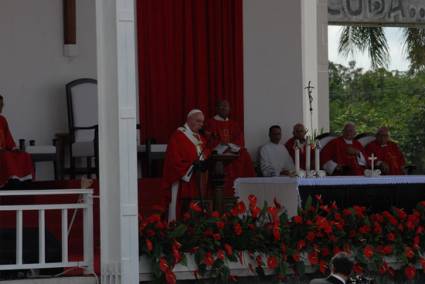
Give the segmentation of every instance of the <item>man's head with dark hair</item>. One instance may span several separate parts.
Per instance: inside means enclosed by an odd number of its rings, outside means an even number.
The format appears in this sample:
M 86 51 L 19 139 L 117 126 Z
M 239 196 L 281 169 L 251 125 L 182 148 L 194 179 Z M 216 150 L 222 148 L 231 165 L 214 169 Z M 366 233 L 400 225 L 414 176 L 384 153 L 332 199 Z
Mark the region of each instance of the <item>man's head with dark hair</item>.
M 280 142 L 281 138 L 281 127 L 278 125 L 274 125 L 269 128 L 269 137 L 271 142 L 275 144 L 278 144 Z
M 332 273 L 336 274 L 340 274 L 346 277 L 347 277 L 351 274 L 354 264 L 354 263 L 351 257 L 348 253 L 344 252 L 339 252 L 332 257 L 330 264 Z
M 226 100 L 218 100 L 216 104 L 216 111 L 219 116 L 224 119 L 226 119 L 229 117 L 230 111 L 230 105 L 228 101 Z

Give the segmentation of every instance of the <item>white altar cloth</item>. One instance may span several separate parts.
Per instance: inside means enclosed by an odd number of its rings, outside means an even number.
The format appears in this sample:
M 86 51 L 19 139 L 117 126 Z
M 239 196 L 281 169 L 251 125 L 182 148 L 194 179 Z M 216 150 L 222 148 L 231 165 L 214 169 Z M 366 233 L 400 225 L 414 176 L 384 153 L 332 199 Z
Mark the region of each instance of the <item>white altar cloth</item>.
M 267 177 L 245 178 L 240 178 L 236 179 L 234 184 L 236 197 L 248 204 L 248 197 L 251 193 L 256 196 L 258 201 L 258 206 L 262 207 L 265 201 L 269 205 L 273 205 L 274 198 L 287 209 L 289 217 L 297 214 L 297 210 L 298 206 L 301 202 L 298 189 L 299 186 L 318 186 L 355 185 L 360 185 L 411 184 L 425 184 L 425 175 L 409 175 L 407 176 L 384 176 L 374 177 L 352 176 L 336 176 L 320 178 L 307 178 L 285 177 Z

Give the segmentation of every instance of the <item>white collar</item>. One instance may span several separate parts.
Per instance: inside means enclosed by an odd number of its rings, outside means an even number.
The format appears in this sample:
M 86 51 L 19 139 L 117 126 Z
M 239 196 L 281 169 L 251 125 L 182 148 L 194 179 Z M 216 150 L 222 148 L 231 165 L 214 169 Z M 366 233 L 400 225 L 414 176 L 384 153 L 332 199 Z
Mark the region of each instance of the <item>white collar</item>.
M 331 277 L 332 275 L 333 277 L 339 279 L 337 280 L 343 281 L 341 282 L 345 284 L 346 282 L 347 281 L 340 276 L 336 274 L 331 273 Z
M 347 140 L 344 138 L 343 138 L 346 144 L 353 144 L 353 140 Z
M 215 115 L 214 118 L 215 120 L 220 121 L 227 121 L 230 119 L 228 118 L 224 119 L 220 116 L 219 115 Z

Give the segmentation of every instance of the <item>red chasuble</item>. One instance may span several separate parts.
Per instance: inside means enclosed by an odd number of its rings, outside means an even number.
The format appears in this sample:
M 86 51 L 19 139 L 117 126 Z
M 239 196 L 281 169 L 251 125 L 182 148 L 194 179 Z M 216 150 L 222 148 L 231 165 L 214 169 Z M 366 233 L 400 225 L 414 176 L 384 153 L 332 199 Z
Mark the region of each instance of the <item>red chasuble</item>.
M 285 146 L 293 161 L 295 164 L 295 147 L 294 149 L 296 139 L 295 137 L 291 137 L 285 144 Z M 306 145 L 304 144 L 300 152 L 300 168 L 304 170 L 305 170 L 306 158 Z M 314 150 L 310 149 L 310 169 L 314 169 L 314 159 L 315 155 L 314 154 Z
M 244 141 L 243 134 L 237 122 L 230 120 L 218 120 L 215 118 L 210 118 L 205 125 L 205 130 L 208 134 L 208 145 L 210 149 L 214 149 L 218 145 L 232 143 L 241 147 L 238 158 L 225 166 L 224 171 L 225 176 L 224 191 L 225 197 L 233 197 L 234 195 L 233 184 L 235 179 L 241 177 L 251 177 L 255 176 L 255 172 L 252 160 L 248 152 L 244 147 Z
M 0 114 L 0 182 L 0 187 L 3 187 L 7 183 L 9 179 L 16 179 L 22 181 L 24 181 L 32 179 L 34 175 L 34 170 L 30 154 L 20 151 L 12 151 L 17 147 L 10 132 L 6 118 Z
M 375 163 L 380 161 L 384 162 L 389 166 L 389 170 L 388 175 L 405 175 L 403 170 L 405 165 L 405 161 L 404 157 L 396 143 L 389 140 L 385 146 L 380 145 L 377 141 L 373 141 L 366 146 L 366 152 L 369 158 L 373 154 L 379 159 Z
M 195 175 L 193 173 L 188 183 L 184 181 L 181 178 L 186 175 L 193 162 L 199 159 L 198 153 L 195 145 L 181 130 L 176 130 L 172 135 L 167 146 L 166 156 L 165 158 L 163 172 L 162 187 L 165 192 L 162 206 L 166 210 L 168 207 L 171 200 L 171 188 L 174 182 L 179 182 L 179 186 L 177 200 L 177 217 L 179 217 L 181 213 L 181 205 L 183 199 L 193 199 L 198 197 L 198 186 Z M 206 139 L 201 136 L 200 139 L 200 147 L 203 149 L 202 154 L 206 159 L 209 153 L 206 147 Z
M 353 140 L 351 144 L 347 144 L 342 137 L 338 137 L 327 144 L 321 152 L 321 164 L 322 166 L 326 163 L 331 160 L 341 166 L 346 167 L 346 172 L 343 174 L 350 175 L 363 175 L 365 167 L 361 165 L 359 165 L 358 160 L 356 155 L 351 155 L 347 153 L 348 147 L 353 147 L 358 150 L 362 153 L 365 159 L 367 159 L 367 155 L 366 155 L 362 146 L 357 140 Z M 367 163 L 367 160 L 364 161 Z

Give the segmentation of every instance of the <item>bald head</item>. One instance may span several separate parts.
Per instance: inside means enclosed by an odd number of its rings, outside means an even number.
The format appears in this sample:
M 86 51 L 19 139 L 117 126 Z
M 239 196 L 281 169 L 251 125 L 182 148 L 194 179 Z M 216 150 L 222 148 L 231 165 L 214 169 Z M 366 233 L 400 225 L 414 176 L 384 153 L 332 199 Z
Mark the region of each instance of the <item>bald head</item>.
M 198 133 L 201 128 L 202 128 L 204 121 L 204 116 L 201 110 L 193 110 L 191 111 L 190 111 L 187 117 L 186 122 L 192 132 L 197 133 Z
M 344 139 L 349 140 L 353 140 L 356 135 L 356 127 L 354 123 L 348 122 L 350 123 L 346 123 L 343 129 L 343 131 L 342 135 Z
M 380 128 L 379 128 L 376 134 L 376 141 L 379 143 L 377 144 L 383 145 L 387 144 L 390 138 L 390 133 L 388 127 L 382 127 Z
M 228 101 L 226 100 L 219 100 L 216 105 L 216 111 L 219 116 L 224 119 L 228 118 L 229 117 L 230 109 L 230 105 Z
M 297 139 L 301 141 L 303 141 L 305 140 L 306 130 L 304 125 L 300 123 L 298 123 L 294 125 L 293 130 L 293 136 Z

